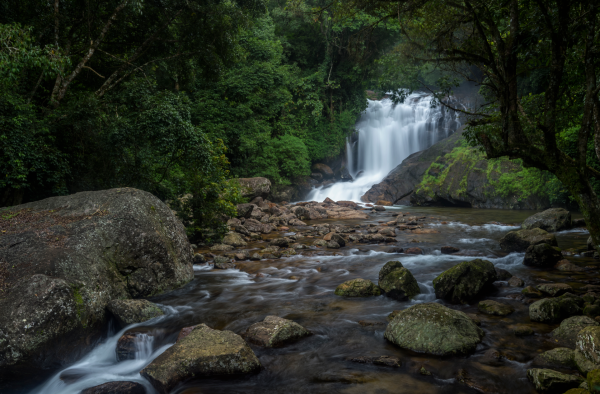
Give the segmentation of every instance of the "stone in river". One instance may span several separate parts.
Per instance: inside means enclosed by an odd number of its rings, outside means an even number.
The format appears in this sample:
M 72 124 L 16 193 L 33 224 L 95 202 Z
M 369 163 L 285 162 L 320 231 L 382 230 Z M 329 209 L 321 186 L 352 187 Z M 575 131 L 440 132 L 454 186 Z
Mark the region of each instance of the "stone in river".
M 577 375 L 566 374 L 548 369 L 543 369 L 535 368 L 527 370 L 527 377 L 535 386 L 538 391 L 548 393 L 557 393 L 555 394 L 563 393 L 569 389 L 578 388 L 580 384 L 585 380 Z
M 548 268 L 553 267 L 564 258 L 559 248 L 555 247 L 549 245 L 544 243 L 545 244 L 533 245 L 527 248 L 523 262 L 523 265 L 544 268 Z
M 173 388 L 189 379 L 214 376 L 233 376 L 251 373 L 259 371 L 261 367 L 260 361 L 242 338 L 230 331 L 224 331 L 214 330 L 202 324 L 195 327 L 189 335 L 179 341 L 160 355 L 139 373 L 147 379 L 159 393 L 164 394 L 169 393 Z
M 399 312 L 388 325 L 384 335 L 387 340 L 402 348 L 409 349 L 416 352 L 437 355 L 460 355 L 472 353 L 485 334 L 465 313 L 451 309 L 436 303 L 424 303 L 415 305 Z
M 501 316 L 505 316 L 515 311 L 512 306 L 502 303 L 491 300 L 484 300 L 479 302 L 478 307 L 479 311 L 485 314 L 492 315 Z
M 520 292 L 525 296 L 535 298 L 541 298 L 543 295 L 543 293 L 531 286 L 527 286 Z
M 289 246 L 290 240 L 287 238 L 275 238 L 270 241 L 270 245 L 277 246 L 277 247 L 286 248 Z
M 433 284 L 435 292 L 437 298 L 445 299 L 457 303 L 466 303 L 480 296 L 493 288 L 493 282 L 497 280 L 495 268 L 493 264 L 486 260 L 477 259 L 475 260 L 462 262 L 447 270 L 434 279 Z
M 550 323 L 557 323 L 569 317 L 576 315 L 580 315 L 582 312 L 583 299 L 568 293 L 562 296 L 554 298 L 546 298 L 532 303 L 529 307 L 529 314 L 530 320 L 539 322 Z
M 140 383 L 127 381 L 118 381 L 114 382 L 110 382 L 82 390 L 79 394 L 146 394 L 146 389 Z
M 544 230 L 540 229 L 532 229 L 528 230 L 518 230 L 507 233 L 504 237 L 500 239 L 500 245 L 501 249 L 507 252 L 524 252 L 529 246 L 536 245 L 543 243 L 546 243 L 552 246 L 558 246 L 556 238 L 554 234 L 551 234 Z
M 552 208 L 532 215 L 523 222 L 521 226 L 524 229 L 540 228 L 549 232 L 555 232 L 571 228 L 571 216 L 570 212 L 562 208 Z
M 384 200 L 378 200 L 376 203 L 376 205 L 388 206 L 392 206 L 393 205 L 392 202 Z
M 235 263 L 231 262 L 230 263 L 228 259 L 228 262 L 217 262 L 217 261 L 216 257 L 215 260 L 213 267 L 215 269 L 232 269 L 236 268 L 236 267 Z
M 420 248 L 416 247 L 412 247 L 407 249 L 403 252 L 406 254 L 410 254 L 417 255 L 417 254 L 422 255 L 423 253 L 423 252 Z
M 600 394 L 600 369 L 590 371 L 587 375 L 587 379 L 588 389 L 590 393 L 595 394 Z
M 374 283 L 369 280 L 361 279 L 353 279 L 345 282 L 339 285 L 335 290 L 335 295 L 351 297 L 360 297 L 377 296 L 381 294 L 381 290 Z
M 226 245 L 229 245 L 233 247 L 242 247 L 247 245 L 247 244 L 244 240 L 240 234 L 233 232 L 228 232 L 224 237 L 222 243 Z
M 574 272 L 578 272 L 585 271 L 585 268 L 579 266 L 573 263 L 566 259 L 562 259 L 564 260 L 561 260 L 553 267 L 561 271 Z
M 199 253 L 195 253 L 193 259 L 193 264 L 196 265 L 204 264 L 206 263 L 206 259 L 204 255 Z
M 593 319 L 587 316 L 574 316 L 566 319 L 561 322 L 560 326 L 552 331 L 552 336 L 559 342 L 569 347 L 574 348 L 576 344 L 577 334 L 584 328 L 591 326 L 599 326 L 600 324 Z
M 449 254 L 456 253 L 460 251 L 460 249 L 452 246 L 443 246 L 441 249 L 441 253 L 444 254 Z
M 536 286 L 536 289 L 546 294 L 553 296 L 559 296 L 567 292 L 571 292 L 573 290 L 571 286 L 567 284 L 563 283 L 544 283 Z
M 583 314 L 592 318 L 594 318 L 598 316 L 600 316 L 600 305 L 592 304 L 594 305 L 587 305 L 584 307 Z
M 410 271 L 406 268 L 398 261 L 390 261 L 385 264 L 379 273 L 379 286 L 386 296 L 399 300 L 406 300 L 420 293 L 420 289 L 416 280 Z
M 255 323 L 249 327 L 243 336 L 247 341 L 260 346 L 267 347 L 280 347 L 288 343 L 290 343 L 312 334 L 311 332 L 295 322 L 275 316 L 268 316 L 261 322 Z
M 333 241 L 329 241 L 326 246 L 330 249 L 339 249 L 340 247 L 340 246 L 337 242 Z
M 500 268 L 495 268 L 497 276 L 497 280 L 507 280 L 509 279 L 514 276 L 508 271 Z
M 120 325 L 123 327 L 130 324 L 143 322 L 152 319 L 152 318 L 164 315 L 163 311 L 155 304 L 147 300 L 140 299 L 138 300 L 113 300 L 108 305 L 108 309 L 115 317 Z
M 559 347 L 542 353 L 538 355 L 533 359 L 532 364 L 533 366 L 543 368 L 558 368 L 575 369 L 576 365 L 574 359 L 574 350 L 569 348 Z
M 139 332 L 127 332 L 121 336 L 117 342 L 116 351 L 118 361 L 121 361 L 135 358 L 135 355 L 138 348 L 138 344 L 144 340 L 147 334 Z
M 512 276 L 508 281 L 509 286 L 512 287 L 523 287 L 524 285 L 524 281 L 521 279 L 515 276 Z
M 515 336 L 526 336 L 533 335 L 534 333 L 533 329 L 529 326 L 525 324 L 516 324 L 508 327 L 514 332 Z
M 600 326 L 591 326 L 591 325 L 584 328 L 578 332 L 576 341 L 575 362 L 579 371 L 586 374 L 595 369 L 600 369 Z
M 212 251 L 230 251 L 234 249 L 234 247 L 230 245 L 222 244 L 215 244 L 209 249 Z

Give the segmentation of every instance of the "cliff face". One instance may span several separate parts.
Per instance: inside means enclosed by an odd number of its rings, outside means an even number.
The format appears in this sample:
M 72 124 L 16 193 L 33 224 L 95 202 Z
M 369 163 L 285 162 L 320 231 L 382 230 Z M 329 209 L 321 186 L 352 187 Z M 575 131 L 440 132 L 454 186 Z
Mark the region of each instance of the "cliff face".
M 551 176 L 536 169 L 524 169 L 519 162 L 509 160 L 505 158 L 489 160 L 485 159 L 485 155 L 477 149 L 468 146 L 460 131 L 426 150 L 411 155 L 397 167 L 380 183 L 374 186 L 362 197 L 363 201 L 376 202 L 379 198 L 399 204 L 462 206 L 480 208 L 515 209 L 543 209 L 550 206 L 548 187 Z

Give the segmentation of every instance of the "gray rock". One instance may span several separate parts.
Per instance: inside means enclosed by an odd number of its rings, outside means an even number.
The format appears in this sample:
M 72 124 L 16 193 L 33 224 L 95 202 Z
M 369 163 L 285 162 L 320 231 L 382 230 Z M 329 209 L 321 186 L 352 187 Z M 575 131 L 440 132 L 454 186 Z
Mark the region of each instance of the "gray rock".
M 574 356 L 575 350 L 563 347 L 559 347 L 542 353 L 535 357 L 531 364 L 534 366 L 544 368 L 558 368 L 575 369 L 576 365 L 574 360 Z
M 342 247 L 346 245 L 346 243 L 343 237 L 340 235 L 336 233 L 335 233 L 331 235 L 331 241 L 335 242 Z
M 311 332 L 293 321 L 275 316 L 268 316 L 261 322 L 255 323 L 249 327 L 243 336 L 247 341 L 260 346 L 267 347 L 280 347 L 288 343 L 290 343 L 312 334 Z
M 485 314 L 499 316 L 504 316 L 510 314 L 514 312 L 514 308 L 510 305 L 491 300 L 483 300 L 478 303 L 478 310 Z
M 524 281 L 521 279 L 515 276 L 512 276 L 508 281 L 509 286 L 512 287 L 523 287 L 524 285 Z
M 585 380 L 579 376 L 562 373 L 548 369 L 541 369 L 535 368 L 527 370 L 527 377 L 535 386 L 538 391 L 546 393 L 557 393 L 555 394 L 563 393 L 569 389 L 578 388 L 580 384 Z
M 336 242 L 332 240 L 332 241 L 327 242 L 326 247 L 332 249 L 339 249 L 340 247 L 340 245 Z
M 127 381 L 118 381 L 114 382 L 110 382 L 82 390 L 80 394 L 146 394 L 146 389 L 140 383 Z
M 160 355 L 140 372 L 154 387 L 161 394 L 169 393 L 175 386 L 192 378 L 198 378 L 214 376 L 230 376 L 257 372 L 261 367 L 260 361 L 242 338 L 230 331 L 217 331 L 202 324 L 195 327 L 190 333 Z
M 599 326 L 600 324 L 591 318 L 586 316 L 572 316 L 562 321 L 559 327 L 552 331 L 552 336 L 561 343 L 571 348 L 575 348 L 576 344 L 577 334 L 584 328 L 591 326 Z
M 555 232 L 571 228 L 571 216 L 570 212 L 562 208 L 552 208 L 532 215 L 523 222 L 521 227 L 524 229 L 540 228 L 549 232 Z
M 289 246 L 290 242 L 290 240 L 286 238 L 275 238 L 270 241 L 270 245 L 271 245 L 279 247 L 286 248 Z
M 216 244 L 211 247 L 210 248 L 211 251 L 231 251 L 235 248 L 233 246 L 224 244 Z
M 559 248 L 551 246 L 547 244 L 543 243 L 544 244 L 532 245 L 527 248 L 523 262 L 524 265 L 538 267 L 543 268 L 547 268 L 554 267 L 559 261 L 563 259 L 563 256 Z
M 399 300 L 406 300 L 420 293 L 420 289 L 416 280 L 410 271 L 406 268 L 402 266 L 401 262 L 397 261 L 390 261 L 383 266 L 379 273 L 379 286 L 386 296 Z
M 243 218 L 250 218 L 253 211 L 256 206 L 255 204 L 245 203 L 243 204 L 239 204 L 236 206 L 238 217 Z
M 193 257 L 193 264 L 196 265 L 204 264 L 206 263 L 206 259 L 204 255 L 200 253 L 196 253 Z
M 242 188 L 242 195 L 250 200 L 251 200 L 257 197 L 267 198 L 271 190 L 271 182 L 267 178 L 261 177 L 255 177 L 253 178 L 239 178 L 238 180 Z
M 551 246 L 558 246 L 556 238 L 554 234 L 551 234 L 542 229 L 536 228 L 532 229 L 523 229 L 507 233 L 504 237 L 500 239 L 500 245 L 501 249 L 507 252 L 525 252 L 529 246 L 545 243 Z
M 448 355 L 458 355 L 467 354 L 474 351 L 477 345 L 482 340 L 484 333 L 465 313 L 451 309 L 436 303 L 424 303 L 412 306 L 397 313 L 386 329 L 384 337 L 399 347 L 417 352 L 443 356 Z
M 136 300 L 126 299 L 128 300 L 114 300 L 109 303 L 107 307 L 122 327 L 130 324 L 143 322 L 152 319 L 152 318 L 164 315 L 163 311 L 155 304 L 147 300 L 140 299 Z
M 477 259 L 475 260 L 463 262 L 445 271 L 433 280 L 433 286 L 435 291 L 436 297 L 459 303 L 466 303 L 480 296 L 485 292 L 493 288 L 493 282 L 497 280 L 495 266 L 490 262 L 486 260 Z
M 571 286 L 565 283 L 543 283 L 536 286 L 536 289 L 544 293 L 554 297 L 559 296 L 568 292 L 572 292 L 573 290 Z
M 10 229 L 1 235 L 2 245 L 11 245 L 10 252 L 3 254 L 4 262 L 11 267 L 0 302 L 0 371 L 0 375 L 10 374 L 17 369 L 36 376 L 40 370 L 74 362 L 99 339 L 110 316 L 106 307 L 111 300 L 118 299 L 147 297 L 181 287 L 193 279 L 192 250 L 183 225 L 163 202 L 149 193 L 131 188 L 119 188 L 50 198 L 9 208 L 2 213 L 16 215 L 9 219 L 0 219 L 10 224 Z
M 311 168 L 314 173 L 319 173 L 322 175 L 323 179 L 330 179 L 334 177 L 334 173 L 332 169 L 328 166 L 326 164 L 320 163 L 315 163 Z
M 345 282 L 339 285 L 335 290 L 335 295 L 341 296 L 354 297 L 360 297 L 377 296 L 381 294 L 381 289 L 372 282 L 368 280 L 362 279 L 353 279 Z
M 500 268 L 495 268 L 496 272 L 497 280 L 508 280 L 514 276 L 508 271 Z
M 142 332 L 128 331 L 120 337 L 117 343 L 116 349 L 117 359 L 119 361 L 134 359 L 139 348 L 141 343 L 147 338 L 147 334 Z
M 569 317 L 576 315 L 580 315 L 582 311 L 583 300 L 579 297 L 573 296 L 568 293 L 560 297 L 552 298 L 546 298 L 532 303 L 529 307 L 529 314 L 530 320 L 539 322 L 550 323 L 557 323 Z
M 223 244 L 232 246 L 233 247 L 242 247 L 247 245 L 247 244 L 244 240 L 240 234 L 233 232 L 228 232 L 224 237 L 222 241 Z

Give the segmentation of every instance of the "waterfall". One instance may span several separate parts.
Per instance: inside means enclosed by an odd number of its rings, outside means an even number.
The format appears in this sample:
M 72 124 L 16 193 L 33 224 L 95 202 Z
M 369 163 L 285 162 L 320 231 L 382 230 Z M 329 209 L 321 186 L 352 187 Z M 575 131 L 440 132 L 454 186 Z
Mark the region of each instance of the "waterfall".
M 458 115 L 442 106 L 431 107 L 431 95 L 418 92 L 408 96 L 404 103 L 395 105 L 388 99 L 377 101 L 368 100 L 368 107 L 355 126 L 358 131 L 358 141 L 351 143 L 349 138 L 346 145 L 348 169 L 354 180 L 350 182 L 340 182 L 316 188 L 307 196 L 307 200 L 322 201 L 327 197 L 337 201 L 341 200 L 360 201 L 361 196 L 372 186 L 380 181 L 406 158 L 413 153 L 426 149 L 440 140 L 447 137 L 460 126 L 458 122 Z

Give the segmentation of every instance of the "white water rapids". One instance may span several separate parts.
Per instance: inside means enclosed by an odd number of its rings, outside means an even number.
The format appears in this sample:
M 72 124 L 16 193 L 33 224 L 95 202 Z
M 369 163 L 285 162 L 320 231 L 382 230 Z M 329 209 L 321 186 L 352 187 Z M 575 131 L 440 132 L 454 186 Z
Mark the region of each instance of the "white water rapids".
M 360 202 L 360 198 L 375 184 L 379 182 L 392 170 L 411 154 L 426 149 L 440 140 L 447 137 L 459 127 L 457 115 L 444 110 L 441 106 L 431 108 L 431 96 L 423 93 L 413 93 L 401 104 L 393 105 L 392 101 L 388 99 L 377 101 L 368 100 L 368 107 L 355 126 L 358 131 L 358 141 L 351 143 L 349 139 L 346 146 L 347 156 L 347 167 L 354 182 L 340 182 L 314 189 L 307 197 L 308 201 L 323 201 L 327 196 L 335 201 L 346 200 Z

